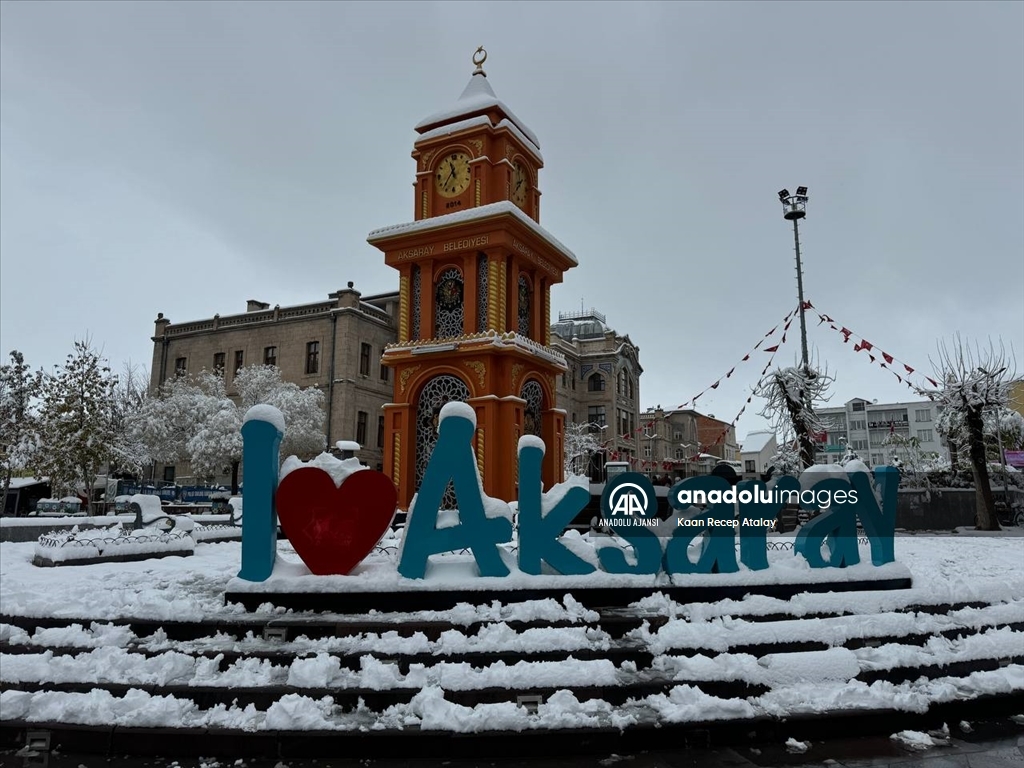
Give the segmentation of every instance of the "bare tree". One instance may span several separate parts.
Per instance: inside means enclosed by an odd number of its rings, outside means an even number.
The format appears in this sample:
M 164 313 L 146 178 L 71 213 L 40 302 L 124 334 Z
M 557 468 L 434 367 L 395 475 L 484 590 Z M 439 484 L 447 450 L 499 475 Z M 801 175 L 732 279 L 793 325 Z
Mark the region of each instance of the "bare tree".
M 834 381 L 827 370 L 819 370 L 814 367 L 801 365 L 777 369 L 767 374 L 757 385 L 753 393 L 767 401 L 760 415 L 768 420 L 777 433 L 785 434 L 792 430 L 798 444 L 801 463 L 805 469 L 814 464 L 815 453 L 814 436 L 825 431 L 826 425 L 815 412 L 815 407 L 825 403 L 830 399 L 828 391 Z
M 593 455 L 602 450 L 602 444 L 598 439 L 600 425 L 593 423 L 572 423 L 565 424 L 564 431 L 564 470 L 565 476 L 580 475 L 586 473 Z
M 957 335 L 951 345 L 940 343 L 937 360 L 931 361 L 937 378 L 944 383 L 941 389 L 921 392 L 940 405 L 940 414 L 936 424 L 937 430 L 951 443 L 966 448 L 969 455 L 976 492 L 976 527 L 980 530 L 1000 530 L 991 486 L 986 453 L 986 415 L 990 412 L 997 412 L 1006 406 L 1015 375 L 1002 343 L 997 350 L 990 341 L 986 350 L 976 344 L 973 349 Z

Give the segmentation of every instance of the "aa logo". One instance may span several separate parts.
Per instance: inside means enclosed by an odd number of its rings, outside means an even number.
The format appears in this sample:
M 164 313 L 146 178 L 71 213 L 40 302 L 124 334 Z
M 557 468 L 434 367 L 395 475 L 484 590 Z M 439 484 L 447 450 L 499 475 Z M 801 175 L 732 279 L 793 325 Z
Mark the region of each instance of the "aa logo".
M 647 477 L 638 473 L 622 473 L 606 484 L 602 497 L 601 510 L 605 523 L 609 525 L 635 525 L 634 520 L 643 520 L 657 517 L 657 501 L 653 485 Z

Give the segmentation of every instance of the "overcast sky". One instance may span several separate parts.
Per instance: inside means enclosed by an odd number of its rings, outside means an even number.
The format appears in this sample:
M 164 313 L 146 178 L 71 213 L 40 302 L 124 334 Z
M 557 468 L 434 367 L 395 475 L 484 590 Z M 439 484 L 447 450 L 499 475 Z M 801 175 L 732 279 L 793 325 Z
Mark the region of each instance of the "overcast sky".
M 801 226 L 806 298 L 854 334 L 849 344 L 809 315 L 811 352 L 836 376 L 833 405 L 857 396 L 884 401 L 912 399 L 912 392 L 852 348 L 861 336 L 900 361 L 929 372 L 939 338 L 1002 339 L 1024 363 L 1024 3 L 741 3 L 304 3 L 4 2 L 0 8 L 0 350 L 20 349 L 37 368 L 61 362 L 75 340 L 88 334 L 118 369 L 127 359 L 149 366 L 156 313 L 179 322 L 244 311 L 247 298 L 283 305 L 319 301 L 351 279 L 364 294 L 395 290 L 398 277 L 364 239 L 375 228 L 413 219 L 413 125 L 456 100 L 473 72 L 471 54 L 484 44 L 488 79 L 495 91 L 539 137 L 546 164 L 540 178 L 543 226 L 576 253 L 579 264 L 553 292 L 553 313 L 594 306 L 640 347 L 642 406 L 678 407 L 726 373 L 796 304 L 792 231 L 775 196 L 782 187 L 809 186 L 808 216 Z M 738 413 L 769 355 L 759 351 L 697 406 L 728 421 Z M 791 365 L 800 351 L 795 323 L 774 363 Z M 751 407 L 737 425 L 739 437 L 763 425 Z

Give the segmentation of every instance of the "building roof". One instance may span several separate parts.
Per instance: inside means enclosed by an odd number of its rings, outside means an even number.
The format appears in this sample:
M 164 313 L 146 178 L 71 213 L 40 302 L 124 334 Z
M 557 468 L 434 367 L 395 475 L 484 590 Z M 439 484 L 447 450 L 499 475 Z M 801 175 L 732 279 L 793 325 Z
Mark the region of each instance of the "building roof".
M 555 249 L 573 265 L 578 265 L 578 260 L 572 252 L 545 229 L 527 215 L 511 201 L 505 200 L 452 213 L 376 229 L 369 234 L 367 241 L 373 245 L 400 235 L 408 235 L 443 228 L 455 223 L 469 222 L 507 215 L 511 215 L 528 228 L 539 238 Z
M 608 331 L 615 332 L 607 325 L 605 316 L 593 308 L 575 313 L 559 313 L 558 322 L 551 325 L 551 332 L 568 342 L 575 338 L 584 339 L 603 338 Z
M 539 139 L 496 95 L 482 71 L 477 71 L 471 77 L 469 82 L 454 106 L 431 114 L 415 126 L 416 131 L 422 134 L 445 123 L 483 114 L 493 110 L 500 111 L 529 141 L 539 153 Z
M 776 436 L 774 432 L 768 431 L 756 431 L 748 434 L 746 438 L 741 443 L 741 452 L 759 452 L 765 448 Z

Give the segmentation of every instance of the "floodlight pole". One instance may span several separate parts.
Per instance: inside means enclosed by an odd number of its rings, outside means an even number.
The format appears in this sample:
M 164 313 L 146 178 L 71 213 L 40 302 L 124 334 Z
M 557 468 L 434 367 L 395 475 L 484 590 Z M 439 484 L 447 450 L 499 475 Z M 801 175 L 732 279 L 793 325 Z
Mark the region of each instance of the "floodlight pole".
M 802 276 L 802 266 L 798 222 L 806 216 L 807 187 L 797 187 L 797 194 L 791 195 L 785 189 L 779 192 L 779 196 L 784 208 L 784 218 L 792 221 L 793 225 L 796 265 L 801 343 L 802 367 L 805 373 L 808 371 L 809 359 L 807 343 L 805 312 L 805 305 Z

